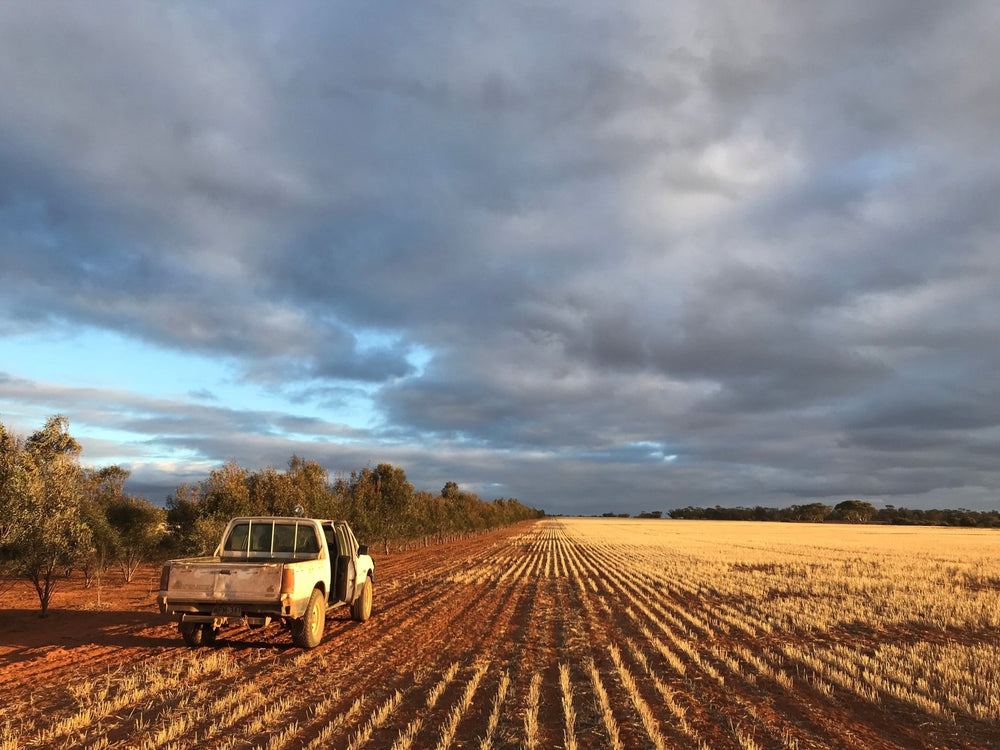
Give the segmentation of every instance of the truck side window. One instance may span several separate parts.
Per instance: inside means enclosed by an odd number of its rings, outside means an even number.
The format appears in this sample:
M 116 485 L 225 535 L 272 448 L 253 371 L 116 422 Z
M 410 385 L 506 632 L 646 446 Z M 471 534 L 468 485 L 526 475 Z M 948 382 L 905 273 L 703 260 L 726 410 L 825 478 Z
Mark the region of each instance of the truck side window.
M 352 555 L 352 553 L 347 536 L 342 526 L 338 526 L 337 529 L 338 546 L 340 555 Z
M 297 524 L 297 530 L 295 548 L 295 553 L 319 553 L 319 544 L 313 528 L 306 524 Z
M 246 552 L 247 548 L 247 541 L 249 529 L 249 525 L 244 523 L 234 525 L 226 541 L 223 549 L 227 552 Z
M 331 558 L 336 559 L 338 552 L 335 532 L 332 526 L 324 523 L 323 529 L 329 551 Z

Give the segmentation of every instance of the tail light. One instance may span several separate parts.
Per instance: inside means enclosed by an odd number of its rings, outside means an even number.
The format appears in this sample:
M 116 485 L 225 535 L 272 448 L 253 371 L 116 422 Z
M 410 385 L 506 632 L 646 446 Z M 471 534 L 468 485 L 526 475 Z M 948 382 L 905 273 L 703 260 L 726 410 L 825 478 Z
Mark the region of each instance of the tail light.
M 170 570 L 170 565 L 164 565 L 162 569 L 161 574 L 159 588 L 162 592 L 168 590 Z
M 283 595 L 289 595 L 293 593 L 294 589 L 294 569 L 285 566 L 282 570 L 281 588 L 280 593 Z

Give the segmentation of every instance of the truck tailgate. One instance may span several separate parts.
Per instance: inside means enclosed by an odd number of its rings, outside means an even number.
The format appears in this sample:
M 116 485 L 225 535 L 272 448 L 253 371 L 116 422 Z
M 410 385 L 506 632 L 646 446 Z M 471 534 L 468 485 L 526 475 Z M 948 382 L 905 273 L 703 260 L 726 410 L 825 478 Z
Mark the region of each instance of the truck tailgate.
M 168 596 L 175 601 L 217 601 L 226 602 L 275 601 L 279 600 L 283 564 L 277 563 L 248 564 L 244 563 L 221 563 L 172 564 L 169 574 Z

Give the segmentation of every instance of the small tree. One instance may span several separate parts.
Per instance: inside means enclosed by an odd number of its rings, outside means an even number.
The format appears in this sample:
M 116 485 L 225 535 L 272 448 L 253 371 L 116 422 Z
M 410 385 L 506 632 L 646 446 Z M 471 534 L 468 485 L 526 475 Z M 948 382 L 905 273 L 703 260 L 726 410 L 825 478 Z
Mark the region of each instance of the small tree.
M 103 574 L 118 555 L 120 548 L 120 535 L 118 530 L 108 522 L 108 506 L 123 497 L 125 483 L 130 474 L 128 470 L 116 465 L 83 472 L 87 486 L 86 497 L 81 508 L 83 520 L 91 532 L 91 545 L 83 554 L 80 564 L 84 577 L 84 584 L 87 589 L 97 582 L 97 604 L 101 604 L 101 583 Z
M 11 548 L 23 532 L 22 519 L 26 509 L 26 504 L 29 491 L 30 477 L 24 457 L 23 442 L 8 432 L 4 426 L 0 423 L 0 548 Z
M 153 505 L 143 498 L 137 498 L 126 495 L 109 503 L 106 513 L 108 522 L 117 532 L 118 540 L 117 560 L 125 581 L 130 582 L 140 564 L 149 559 L 166 532 L 166 515 L 164 510 Z
M 172 553 L 179 555 L 200 554 L 200 546 L 194 539 L 196 523 L 201 516 L 200 512 L 199 495 L 200 490 L 198 486 L 184 484 L 178 487 L 175 492 L 166 498 L 166 519 L 170 534 L 171 548 Z
M 47 420 L 45 426 L 22 443 L 4 438 L 4 464 L 13 482 L 13 490 L 21 495 L 8 522 L 12 529 L 4 549 L 5 556 L 17 573 L 31 581 L 39 597 L 41 616 L 46 616 L 60 570 L 79 561 L 90 547 L 91 534 L 82 517 L 81 504 L 84 493 L 78 461 L 80 446 L 68 433 L 68 420 L 59 414 Z M 12 490 L 6 481 L 0 495 L 9 495 Z
M 98 605 L 101 598 L 101 583 L 103 574 L 118 554 L 120 538 L 118 532 L 108 521 L 104 507 L 95 502 L 91 502 L 84 505 L 81 512 L 81 517 L 91 534 L 91 542 L 88 549 L 83 553 L 80 563 L 84 576 L 84 586 L 89 589 L 96 581 L 98 589 Z

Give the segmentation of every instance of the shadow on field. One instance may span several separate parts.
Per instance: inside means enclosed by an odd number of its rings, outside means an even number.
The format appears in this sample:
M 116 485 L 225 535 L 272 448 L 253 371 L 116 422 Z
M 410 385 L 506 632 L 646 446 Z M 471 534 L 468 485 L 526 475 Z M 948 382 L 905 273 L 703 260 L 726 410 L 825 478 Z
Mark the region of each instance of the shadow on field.
M 224 647 L 237 651 L 253 648 L 265 648 L 280 651 L 300 648 L 292 643 L 290 632 L 278 623 L 274 622 L 262 628 L 249 628 L 244 626 L 224 627 L 218 634 L 215 647 Z M 326 622 L 323 638 L 323 644 L 345 637 L 355 628 L 373 627 L 368 623 L 355 622 L 350 615 L 350 609 L 345 607 L 327 612 Z M 176 624 L 171 623 L 172 632 L 176 633 Z M 378 614 L 373 613 L 372 621 Z
M 107 607 L 50 608 L 45 618 L 41 617 L 39 607 L 0 607 L 0 666 L 41 659 L 54 663 L 63 659 L 88 659 L 87 650 L 93 648 L 151 649 L 185 647 L 176 623 L 157 612 L 156 604 L 146 599 L 131 606 L 119 600 Z M 217 645 L 237 650 L 260 648 L 282 650 L 294 648 L 289 632 L 275 622 L 263 629 L 251 629 L 244 626 L 227 627 L 220 632 Z M 349 607 L 338 607 L 328 611 L 325 639 L 343 637 L 355 627 L 366 626 L 352 620 Z M 377 618 L 381 612 L 375 611 L 373 619 Z
M 176 645 L 175 629 L 156 612 L 147 611 L 103 609 L 87 610 L 51 609 L 43 619 L 37 609 L 6 609 L 0 612 L 0 662 L 15 662 L 40 657 L 42 650 L 49 650 L 53 647 L 69 649 L 90 645 L 108 647 L 148 647 Z

